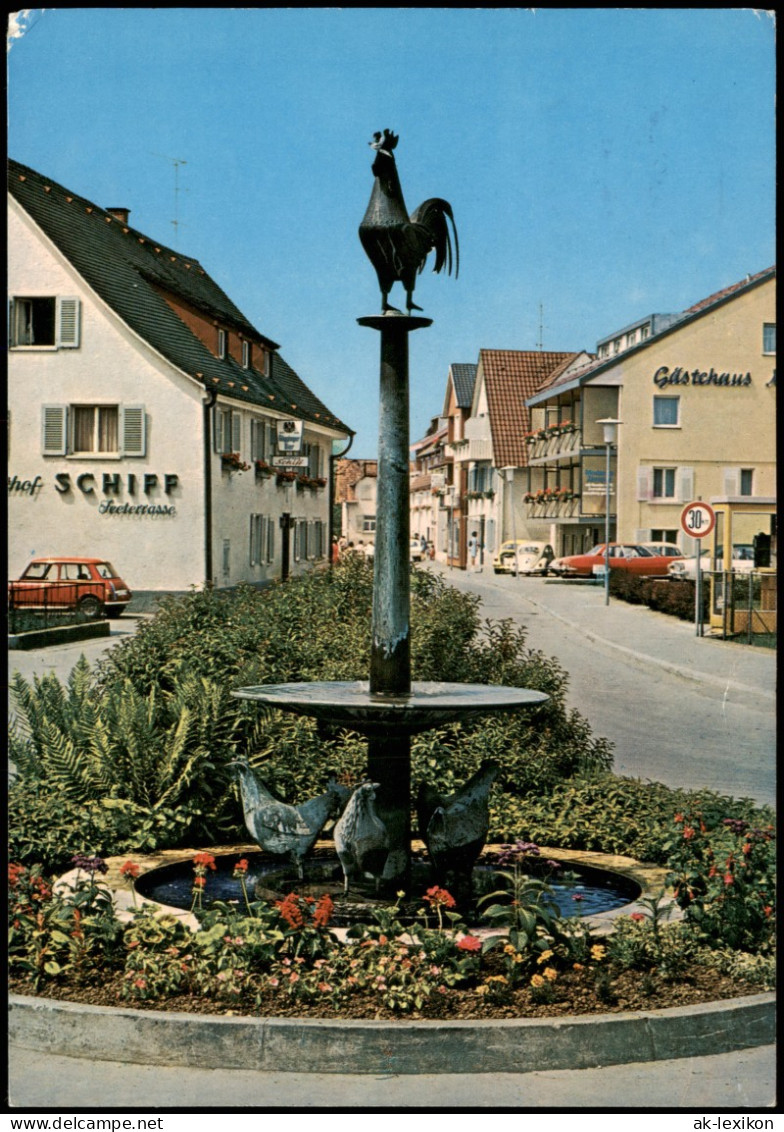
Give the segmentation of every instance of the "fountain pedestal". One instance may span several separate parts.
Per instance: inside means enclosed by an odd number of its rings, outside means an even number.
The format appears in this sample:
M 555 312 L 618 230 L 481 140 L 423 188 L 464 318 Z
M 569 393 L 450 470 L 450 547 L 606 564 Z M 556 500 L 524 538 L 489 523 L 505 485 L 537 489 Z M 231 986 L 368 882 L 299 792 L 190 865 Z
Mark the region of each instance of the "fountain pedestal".
M 359 324 L 381 332 L 378 484 L 370 670 L 369 682 L 317 682 L 251 687 L 234 692 L 234 696 L 352 729 L 368 737 L 367 776 L 378 785 L 375 802 L 377 812 L 386 827 L 390 847 L 381 879 L 391 887 L 408 887 L 411 838 L 411 734 L 475 715 L 531 707 L 549 699 L 546 694 L 526 689 L 435 682 L 412 684 L 410 656 L 410 573 L 408 335 L 414 330 L 431 326 L 432 320 L 389 311 L 383 315 L 358 319 Z

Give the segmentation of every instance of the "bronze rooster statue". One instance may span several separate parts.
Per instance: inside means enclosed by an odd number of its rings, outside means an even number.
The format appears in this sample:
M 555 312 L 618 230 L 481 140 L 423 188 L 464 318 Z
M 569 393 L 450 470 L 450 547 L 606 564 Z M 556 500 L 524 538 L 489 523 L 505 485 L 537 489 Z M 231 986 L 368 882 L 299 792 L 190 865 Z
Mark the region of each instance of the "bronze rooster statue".
M 303 879 L 305 857 L 312 848 L 329 819 L 337 813 L 349 798 L 350 791 L 330 778 L 326 793 L 295 806 L 277 800 L 258 778 L 245 760 L 237 760 L 229 764 L 236 767 L 246 827 L 253 838 L 261 848 L 274 855 L 287 857 L 295 868 L 299 879 Z
M 429 198 L 409 216 L 405 204 L 393 154 L 399 138 L 391 130 L 384 130 L 383 135 L 377 131 L 369 144 L 377 152 L 372 167 L 375 180 L 367 210 L 359 228 L 360 240 L 376 271 L 382 296 L 382 312 L 395 311 L 388 303 L 389 292 L 396 281 L 400 281 L 406 290 L 407 312 L 423 309 L 412 302 L 417 273 L 421 273 L 431 250 L 437 252 L 433 271 L 440 272 L 445 266 L 448 273 L 452 272 L 452 247 L 447 217 L 451 223 L 455 247 L 455 279 L 459 269 L 459 245 L 451 205 L 441 198 Z
M 489 792 L 500 770 L 496 763 L 485 760 L 475 774 L 454 794 L 445 798 L 426 782 L 421 784 L 418 796 L 417 811 L 420 834 L 425 842 L 436 872 L 442 876 L 447 872 L 465 873 L 470 871 L 485 843 L 489 827 Z
M 386 827 L 375 809 L 375 798 L 379 783 L 366 781 L 355 789 L 334 829 L 334 842 L 344 876 L 344 895 L 348 894 L 350 879 L 368 875 L 375 879 L 377 889 L 384 870 L 389 848 L 389 839 Z

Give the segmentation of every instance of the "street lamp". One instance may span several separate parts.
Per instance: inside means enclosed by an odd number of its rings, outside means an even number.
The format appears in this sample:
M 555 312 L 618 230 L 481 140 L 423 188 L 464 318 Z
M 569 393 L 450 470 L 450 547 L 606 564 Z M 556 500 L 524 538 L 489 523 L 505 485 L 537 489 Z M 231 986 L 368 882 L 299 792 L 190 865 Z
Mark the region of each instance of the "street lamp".
M 603 426 L 603 441 L 606 447 L 605 494 L 605 574 L 604 578 L 605 598 L 605 605 L 609 605 L 610 552 L 610 483 L 611 450 L 616 441 L 617 427 L 622 421 L 612 418 L 605 418 L 596 421 Z
M 513 482 L 515 469 L 514 466 L 507 466 L 501 469 L 505 474 L 505 483 L 509 488 L 509 495 L 511 504 L 513 545 L 514 549 L 513 555 L 514 565 L 513 573 L 516 579 L 518 576 L 518 566 L 517 549 L 515 512 L 513 490 Z M 504 501 L 506 497 L 506 490 L 504 493 Z

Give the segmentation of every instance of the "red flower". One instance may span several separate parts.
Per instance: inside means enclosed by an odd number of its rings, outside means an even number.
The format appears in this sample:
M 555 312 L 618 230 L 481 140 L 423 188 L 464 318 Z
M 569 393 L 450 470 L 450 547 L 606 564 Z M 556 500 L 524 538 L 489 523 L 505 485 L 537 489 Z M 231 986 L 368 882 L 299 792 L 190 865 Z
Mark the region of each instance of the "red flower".
M 689 826 L 684 826 L 683 833 L 683 840 L 689 840 L 693 838 L 695 834 L 695 829 Z
M 22 864 L 9 863 L 8 870 L 8 880 L 10 888 L 14 888 L 16 887 L 21 876 L 26 872 L 26 868 Z
M 326 927 L 330 920 L 333 912 L 334 906 L 332 899 L 328 894 L 324 894 L 318 901 L 313 917 L 315 925 L 319 927 Z
M 215 858 L 213 855 L 206 852 L 200 852 L 193 857 L 193 864 L 198 867 L 209 868 L 214 871 L 216 868 Z
M 734 878 L 732 872 L 727 872 L 724 877 L 724 882 L 725 886 L 731 886 L 734 882 Z
M 197 888 L 204 888 L 206 885 L 206 878 L 203 876 L 196 876 L 193 881 L 193 885 Z
M 286 921 L 290 928 L 295 929 L 302 927 L 304 923 L 304 916 L 299 903 L 299 897 L 292 893 L 287 896 L 283 901 L 276 901 L 275 905 L 278 909 L 282 918 Z
M 643 922 L 646 918 L 645 914 L 641 912 L 634 912 L 630 914 L 630 919 L 636 922 Z
M 140 866 L 128 860 L 120 868 L 120 875 L 132 879 L 137 878 L 140 874 Z
M 247 859 L 241 859 L 235 863 L 233 874 L 233 879 L 243 879 L 247 873 L 249 866 Z
M 456 901 L 447 890 L 434 885 L 425 893 L 424 900 L 434 908 L 440 907 L 451 908 L 456 907 Z
M 471 952 L 475 952 L 481 950 L 481 941 L 478 937 L 471 935 L 464 935 L 457 943 L 457 948 L 464 951 Z

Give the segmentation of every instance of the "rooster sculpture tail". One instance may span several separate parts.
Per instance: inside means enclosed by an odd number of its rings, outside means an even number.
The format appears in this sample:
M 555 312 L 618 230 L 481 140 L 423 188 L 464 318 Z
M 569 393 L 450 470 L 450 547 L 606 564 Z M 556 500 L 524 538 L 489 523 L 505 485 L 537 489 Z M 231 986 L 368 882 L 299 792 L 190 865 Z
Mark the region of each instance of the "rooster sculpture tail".
M 439 273 L 446 267 L 446 272 L 451 275 L 453 263 L 452 238 L 454 239 L 454 255 L 455 279 L 459 273 L 459 243 L 451 204 L 442 198 L 430 198 L 421 204 L 411 216 L 411 223 L 423 225 L 431 236 L 431 248 L 435 250 L 434 272 Z M 423 271 L 427 257 L 425 255 L 419 267 L 419 273 Z M 447 217 L 451 225 L 451 237 Z

